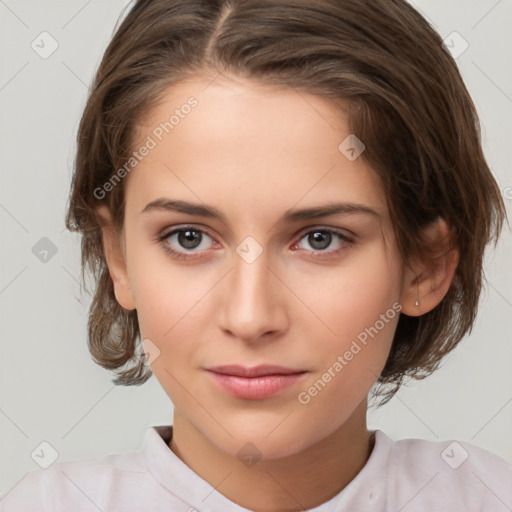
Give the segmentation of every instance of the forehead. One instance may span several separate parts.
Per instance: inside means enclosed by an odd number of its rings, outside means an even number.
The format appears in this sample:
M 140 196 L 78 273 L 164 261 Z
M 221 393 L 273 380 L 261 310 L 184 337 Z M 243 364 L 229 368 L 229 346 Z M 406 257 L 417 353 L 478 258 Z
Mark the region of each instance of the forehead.
M 152 147 L 130 173 L 127 189 L 127 203 L 142 209 L 144 205 L 158 197 L 169 197 L 215 204 L 221 210 L 223 205 L 239 213 L 276 215 L 298 203 L 303 207 L 328 202 L 350 201 L 369 204 L 385 216 L 386 207 L 380 180 L 362 157 L 355 159 L 348 158 L 346 140 L 350 135 L 348 114 L 324 98 L 288 87 L 277 88 L 244 79 L 219 77 L 214 80 L 197 77 L 170 87 L 157 106 L 147 114 L 137 128 L 134 151 L 145 145 Z

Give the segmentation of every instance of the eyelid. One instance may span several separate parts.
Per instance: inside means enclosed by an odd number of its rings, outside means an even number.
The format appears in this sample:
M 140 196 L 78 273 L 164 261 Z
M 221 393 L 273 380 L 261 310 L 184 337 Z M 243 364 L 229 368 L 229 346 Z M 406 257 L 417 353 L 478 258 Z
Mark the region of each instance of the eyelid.
M 313 226 L 309 226 L 305 228 L 298 232 L 296 236 L 302 238 L 306 234 L 316 231 L 326 231 L 335 233 L 345 238 L 350 239 L 354 239 L 358 236 L 353 232 L 345 228 L 338 228 L 333 226 L 319 225 L 315 225 Z
M 213 240 L 215 240 L 215 238 L 205 226 L 192 224 L 184 224 L 180 225 L 175 225 L 171 227 L 166 228 L 158 235 L 158 239 L 164 239 L 168 237 L 177 232 L 184 231 L 188 229 L 198 231 L 207 235 Z

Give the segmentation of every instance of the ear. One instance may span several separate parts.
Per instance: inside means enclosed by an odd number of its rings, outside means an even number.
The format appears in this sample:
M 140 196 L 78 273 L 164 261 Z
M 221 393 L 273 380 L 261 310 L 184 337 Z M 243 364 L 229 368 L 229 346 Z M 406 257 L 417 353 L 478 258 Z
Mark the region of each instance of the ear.
M 113 282 L 115 297 L 120 306 L 127 310 L 135 310 L 135 304 L 129 281 L 126 263 L 126 259 L 122 245 L 122 241 L 119 236 L 115 231 L 113 227 L 110 211 L 106 206 L 101 206 L 96 211 L 100 218 L 102 232 L 104 253 L 111 278 Z
M 448 292 L 452 283 L 459 260 L 459 249 L 454 246 L 452 234 L 444 219 L 439 218 L 424 230 L 423 235 L 430 249 L 421 260 L 413 262 L 405 271 L 401 298 L 402 312 L 410 316 L 420 316 L 432 310 L 438 305 Z

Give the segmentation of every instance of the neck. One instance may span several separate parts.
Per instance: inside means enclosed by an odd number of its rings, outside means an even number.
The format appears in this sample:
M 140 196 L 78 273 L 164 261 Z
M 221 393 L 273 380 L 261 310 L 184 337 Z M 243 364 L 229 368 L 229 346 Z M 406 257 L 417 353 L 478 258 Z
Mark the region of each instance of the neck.
M 331 434 L 314 445 L 298 453 L 280 459 L 260 460 L 252 467 L 244 467 L 237 458 L 220 451 L 214 446 L 182 416 L 175 411 L 173 426 L 173 437 L 169 445 L 171 450 L 198 475 L 231 501 L 241 506 L 257 512 L 289 512 L 313 508 L 329 500 L 347 486 L 366 464 L 373 448 L 373 440 L 366 426 L 366 402 L 363 402 L 346 422 Z

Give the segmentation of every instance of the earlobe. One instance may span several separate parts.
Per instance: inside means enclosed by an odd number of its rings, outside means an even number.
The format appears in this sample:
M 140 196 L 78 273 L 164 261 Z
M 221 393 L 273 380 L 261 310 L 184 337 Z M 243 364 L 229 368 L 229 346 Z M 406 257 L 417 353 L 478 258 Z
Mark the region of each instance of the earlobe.
M 423 234 L 432 248 L 422 261 L 416 261 L 409 267 L 405 271 L 401 301 L 403 313 L 410 316 L 420 316 L 432 310 L 438 305 L 448 292 L 452 284 L 459 260 L 459 249 L 454 245 L 452 235 L 445 221 L 440 218 L 428 227 Z
M 104 252 L 110 276 L 112 280 L 116 299 L 120 306 L 127 310 L 133 310 L 136 308 L 128 276 L 126 261 L 125 256 L 121 247 L 121 242 L 115 232 L 112 225 L 110 212 L 107 207 L 103 206 L 96 211 L 102 220 L 101 224 Z

